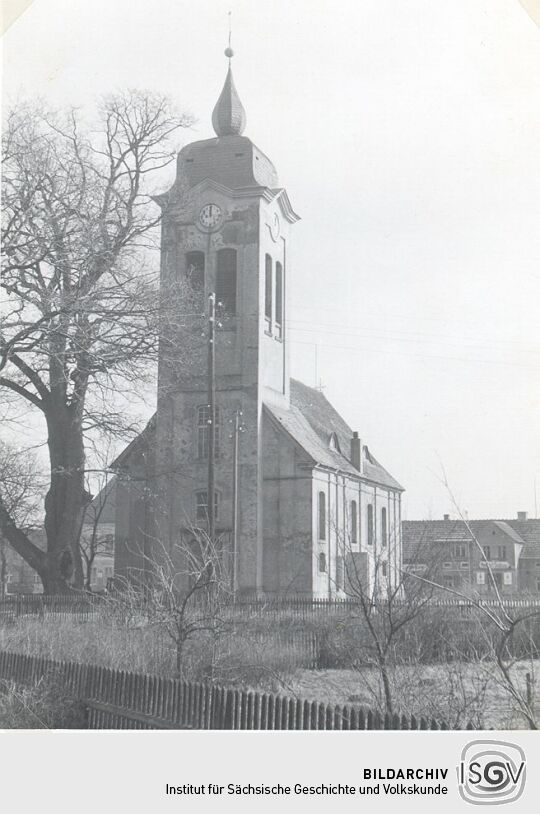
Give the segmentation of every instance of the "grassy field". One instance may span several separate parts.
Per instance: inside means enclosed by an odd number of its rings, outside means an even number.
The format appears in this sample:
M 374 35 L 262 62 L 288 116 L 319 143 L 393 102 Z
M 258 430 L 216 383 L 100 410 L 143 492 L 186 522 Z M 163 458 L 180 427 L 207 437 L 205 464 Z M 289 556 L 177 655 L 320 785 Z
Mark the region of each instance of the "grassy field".
M 384 709 L 381 684 L 377 671 L 365 665 L 356 669 L 309 669 L 312 652 L 297 639 L 288 642 L 283 632 L 271 623 L 265 628 L 258 622 L 254 630 L 247 623 L 217 639 L 200 635 L 186 647 L 181 676 L 190 680 L 212 679 L 220 683 L 289 694 L 326 703 L 354 703 L 380 710 Z M 60 660 L 92 663 L 137 672 L 174 676 L 176 672 L 174 644 L 162 631 L 143 622 L 117 623 L 113 617 L 98 617 L 80 622 L 69 618 L 21 618 L 0 628 L 0 649 Z M 526 726 L 507 691 L 497 679 L 497 671 L 489 661 L 466 663 L 454 661 L 444 665 L 420 664 L 398 666 L 390 672 L 395 711 L 447 721 L 450 727 L 464 728 L 470 720 L 476 728 L 521 728 Z M 540 666 L 522 662 L 514 667 L 514 678 L 522 689 L 525 685 L 525 674 Z M 15 709 L 24 710 L 12 692 L 11 701 L 4 709 L 4 717 L 9 717 Z M 536 689 L 536 705 L 540 708 L 539 685 Z
M 518 729 L 527 728 L 527 723 L 506 690 L 498 680 L 496 670 L 492 664 L 464 664 L 455 663 L 448 665 L 402 666 L 393 671 L 392 678 L 396 709 L 420 716 L 446 720 L 451 727 L 462 728 L 470 721 L 478 728 L 491 729 Z M 380 708 L 382 701 L 381 688 L 376 670 L 364 668 L 360 670 L 299 670 L 289 679 L 291 687 L 295 693 L 304 698 L 339 704 L 352 702 Z M 531 670 L 531 663 L 518 663 L 513 670 L 514 678 L 524 691 L 525 685 L 525 673 Z M 536 708 L 540 709 L 540 689 L 537 685 L 535 696 Z M 535 668 L 537 673 L 540 665 L 537 661 Z

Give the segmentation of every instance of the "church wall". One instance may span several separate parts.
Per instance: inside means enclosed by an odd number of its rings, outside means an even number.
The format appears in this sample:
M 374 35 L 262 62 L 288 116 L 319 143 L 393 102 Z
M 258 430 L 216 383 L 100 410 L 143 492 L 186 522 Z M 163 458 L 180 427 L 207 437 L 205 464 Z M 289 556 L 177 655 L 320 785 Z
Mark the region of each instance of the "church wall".
M 151 493 L 148 478 L 147 459 L 141 454 L 134 454 L 130 461 L 129 472 L 118 472 L 116 484 L 115 533 L 114 548 L 114 568 L 115 576 L 125 579 L 131 575 L 139 582 L 148 568 L 147 558 L 150 554 L 148 540 Z
M 355 592 L 354 581 L 358 582 L 361 573 L 371 591 L 376 585 L 384 591 L 390 579 L 394 585 L 398 577 L 401 559 L 401 542 L 399 509 L 400 495 L 395 491 L 333 472 L 320 469 L 314 471 L 312 498 L 313 556 L 312 568 L 314 592 L 317 596 L 345 596 L 344 586 L 348 572 L 349 591 Z M 319 531 L 319 492 L 325 495 L 327 516 L 326 520 L 325 539 L 321 541 Z M 353 541 L 351 531 L 351 501 L 356 501 L 359 513 L 358 528 L 358 542 Z M 387 513 L 387 542 L 383 546 L 381 512 L 383 506 Z M 368 505 L 373 509 L 373 530 L 370 544 L 368 536 Z M 321 554 L 325 555 L 325 571 L 321 570 Z
M 265 593 L 293 594 L 310 593 L 312 589 L 311 502 L 311 473 L 306 467 L 306 458 L 297 447 L 273 426 L 267 417 L 263 417 L 263 587 Z

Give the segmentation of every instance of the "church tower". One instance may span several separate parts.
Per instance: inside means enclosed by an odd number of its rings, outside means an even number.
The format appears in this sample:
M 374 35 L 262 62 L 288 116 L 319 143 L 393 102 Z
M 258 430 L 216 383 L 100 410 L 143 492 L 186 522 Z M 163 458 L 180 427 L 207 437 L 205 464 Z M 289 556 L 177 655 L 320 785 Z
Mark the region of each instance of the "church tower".
M 234 84 L 231 66 L 232 49 L 225 50 L 229 65 L 225 81 L 211 118 L 216 137 L 188 144 L 178 154 L 176 179 L 170 191 L 155 198 L 162 208 L 161 291 L 164 313 L 160 351 L 156 424 L 155 473 L 159 497 L 154 510 L 154 533 L 169 546 L 205 523 L 208 513 L 209 408 L 207 366 L 208 344 L 208 306 L 210 294 L 215 294 L 215 528 L 232 563 L 233 490 L 233 427 L 236 413 L 241 414 L 237 462 L 237 543 L 235 555 L 236 588 L 241 592 L 256 592 L 262 589 L 264 519 L 263 514 L 262 430 L 264 402 L 287 410 L 290 398 L 289 351 L 286 332 L 289 244 L 291 227 L 298 219 L 269 159 L 244 133 L 247 117 Z

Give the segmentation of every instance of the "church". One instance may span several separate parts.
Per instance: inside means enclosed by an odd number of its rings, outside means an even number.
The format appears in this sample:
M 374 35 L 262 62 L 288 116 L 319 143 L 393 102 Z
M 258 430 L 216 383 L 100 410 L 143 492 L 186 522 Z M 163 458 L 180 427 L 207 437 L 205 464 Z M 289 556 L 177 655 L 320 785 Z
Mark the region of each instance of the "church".
M 403 488 L 376 459 L 358 432 L 352 430 L 320 391 L 290 377 L 287 323 L 290 307 L 289 287 L 294 270 L 288 263 L 294 226 L 299 219 L 270 159 L 244 133 L 247 117 L 235 86 L 231 68 L 232 50 L 226 49 L 230 67 L 211 118 L 216 137 L 187 144 L 178 154 L 176 179 L 168 192 L 155 198 L 162 211 L 160 290 L 163 316 L 160 338 L 157 411 L 143 432 L 116 459 L 115 575 L 126 578 L 135 570 L 146 570 L 157 545 L 180 552 L 198 530 L 212 528 L 235 593 L 244 595 L 297 596 L 324 598 L 345 596 L 350 564 L 371 592 L 395 581 L 401 564 L 401 497 Z

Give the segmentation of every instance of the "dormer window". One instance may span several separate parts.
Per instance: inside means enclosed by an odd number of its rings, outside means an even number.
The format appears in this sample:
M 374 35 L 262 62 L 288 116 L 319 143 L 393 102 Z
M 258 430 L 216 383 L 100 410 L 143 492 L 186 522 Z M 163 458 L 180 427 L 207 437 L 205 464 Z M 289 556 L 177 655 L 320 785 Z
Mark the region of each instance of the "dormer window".
M 334 451 L 339 452 L 341 452 L 338 437 L 336 433 L 332 432 L 330 436 L 329 443 L 329 448 Z

